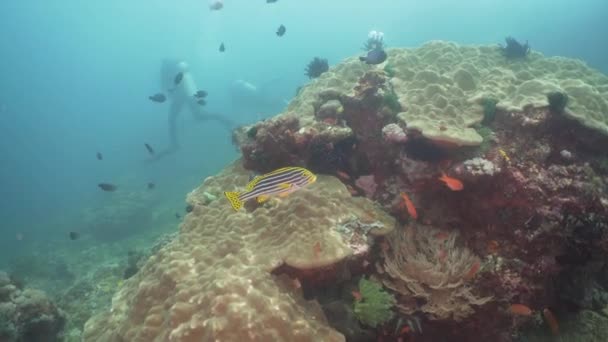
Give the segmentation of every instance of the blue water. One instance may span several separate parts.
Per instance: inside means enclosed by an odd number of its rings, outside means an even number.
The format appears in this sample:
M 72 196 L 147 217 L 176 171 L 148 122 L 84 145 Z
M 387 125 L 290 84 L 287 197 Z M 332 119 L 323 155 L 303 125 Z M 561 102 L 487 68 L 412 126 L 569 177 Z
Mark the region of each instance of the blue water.
M 207 110 L 223 115 L 240 124 L 250 123 L 278 113 L 307 79 L 303 72 L 305 65 L 315 56 L 327 58 L 332 66 L 347 57 L 357 54 L 371 29 L 383 31 L 388 46 L 417 46 L 431 39 L 449 40 L 465 44 L 500 44 L 507 35 L 529 41 L 532 48 L 546 54 L 579 58 L 608 73 L 608 47 L 606 43 L 608 2 L 603 0 L 553 1 L 509 0 L 502 1 L 444 0 L 411 1 L 401 0 L 280 0 L 274 4 L 266 4 L 264 0 L 226 0 L 224 10 L 211 12 L 206 1 L 126 0 L 85 1 L 79 0 L 8 0 L 0 2 L 0 218 L 0 258 L 23 247 L 15 234 L 23 234 L 26 241 L 52 238 L 78 226 L 82 209 L 102 202 L 108 197 L 95 186 L 102 181 L 118 183 L 122 187 L 138 189 L 153 180 L 157 185 L 156 194 L 181 209 L 185 193 L 238 156 L 228 132 L 215 122 L 197 123 L 184 111 L 179 120 L 181 151 L 155 163 L 146 163 L 145 141 L 159 150 L 168 145 L 167 126 L 168 103 L 154 104 L 146 98 L 159 90 L 159 69 L 162 58 L 179 58 L 188 62 L 198 86 L 209 92 Z M 231 96 L 230 87 L 238 78 L 258 86 L 259 103 L 240 103 Z M 287 34 L 279 39 L 274 32 L 281 23 L 287 27 Z M 220 42 L 225 42 L 227 52 L 218 53 Z M 100 162 L 94 157 L 98 150 L 106 158 Z

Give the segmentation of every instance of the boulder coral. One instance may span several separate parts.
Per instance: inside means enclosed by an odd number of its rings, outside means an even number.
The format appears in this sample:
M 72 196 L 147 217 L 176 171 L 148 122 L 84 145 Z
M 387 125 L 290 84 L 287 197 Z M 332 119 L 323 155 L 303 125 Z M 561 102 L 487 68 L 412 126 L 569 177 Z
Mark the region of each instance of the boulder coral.
M 299 269 L 309 270 L 331 265 L 366 251 L 354 248 L 394 229 L 395 221 L 367 199 L 351 197 L 345 186 L 334 177 L 320 176 L 316 182 L 292 194 L 288 198 L 271 202 L 250 212 L 245 211 L 235 212 L 227 201 L 219 200 L 207 203 L 201 194 L 209 193 L 220 196 L 222 191 L 232 190 L 247 183 L 248 173 L 236 162 L 220 174 L 209 178 L 187 197 L 194 210 L 186 216 L 178 237 L 151 257 L 141 270 L 124 284 L 113 300 L 112 309 L 95 317 L 86 323 L 84 341 L 199 341 L 203 340 L 294 341 L 343 341 L 343 336 L 328 325 L 318 303 L 303 299 L 297 282 L 270 273 L 283 264 Z
M 576 60 L 543 56 L 533 50 L 525 59 L 507 60 L 498 46 L 464 46 L 436 40 L 414 49 L 389 49 L 385 66 L 370 66 L 349 57 L 303 87 L 282 114 L 235 131 L 234 140 L 243 157 L 187 195 L 189 211 L 175 239 L 157 251 L 114 297 L 112 309 L 89 320 L 85 326 L 84 341 L 195 341 L 206 340 L 339 341 L 363 331 L 357 320 L 336 320 L 336 308 L 352 307 L 352 281 L 360 276 L 380 281 L 396 301 L 395 317 L 374 329 L 365 326 L 365 336 L 390 340 L 407 339 L 413 336 L 397 336 L 406 321 L 414 321 L 415 341 L 464 340 L 507 340 L 532 321 L 508 313 L 510 303 L 526 305 L 538 313 L 550 308 L 558 318 L 578 308 L 593 309 L 604 305 L 608 267 L 603 266 L 608 246 L 608 129 L 608 78 Z M 252 171 L 265 172 L 284 166 L 303 166 L 318 174 L 318 181 L 282 199 L 259 204 L 252 201 L 242 211 L 234 212 L 221 193 L 244 188 Z M 438 179 L 443 173 L 463 184 L 461 191 L 453 191 Z

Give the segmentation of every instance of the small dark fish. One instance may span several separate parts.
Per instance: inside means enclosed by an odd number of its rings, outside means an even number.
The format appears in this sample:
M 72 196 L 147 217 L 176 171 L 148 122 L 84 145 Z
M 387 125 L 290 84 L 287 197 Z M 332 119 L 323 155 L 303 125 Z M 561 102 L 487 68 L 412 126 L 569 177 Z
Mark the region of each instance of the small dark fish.
M 176 212 L 175 215 L 176 218 L 179 219 L 181 218 L 181 215 L 180 214 Z
M 99 152 L 97 152 L 96 155 L 97 160 L 103 160 L 103 155 Z
M 190 204 L 186 206 L 185 211 L 188 213 L 192 212 L 194 208 L 195 207 L 191 204 Z
M 196 91 L 198 92 L 194 94 L 194 97 L 201 98 L 203 98 L 207 96 L 208 95 L 206 91 L 202 90 L 198 90 L 200 91 Z
M 179 85 L 180 81 L 181 82 L 183 78 L 183 72 L 179 72 L 175 77 L 174 79 L 174 83 L 175 85 Z
M 150 100 L 154 102 L 161 103 L 165 102 L 166 101 L 166 97 L 165 95 L 161 93 L 157 93 L 157 94 L 150 96 L 149 97 Z
M 156 154 L 155 153 L 154 149 L 147 143 L 144 144 L 148 152 L 152 155 Z
M 209 6 L 210 10 L 214 11 L 221 10 L 223 7 L 223 1 L 221 0 L 216 0 L 209 4 Z
M 197 101 L 197 105 L 198 104 L 202 106 L 206 105 L 206 101 L 203 99 L 201 99 Z
M 221 43 L 221 44 L 219 48 L 219 52 L 225 52 L 225 47 L 224 43 Z
M 286 30 L 286 27 L 284 25 L 280 25 L 280 26 L 276 32 L 277 36 L 281 37 L 285 34 Z
M 384 50 L 380 48 L 376 48 L 376 49 L 369 51 L 366 56 L 362 56 L 358 58 L 367 64 L 375 65 L 378 64 L 382 63 L 387 59 L 387 55 L 385 51 Z
M 151 182 L 150 181 L 147 185 L 147 188 L 150 189 L 150 190 L 155 188 L 155 183 Z
M 79 239 L 80 235 L 78 232 L 73 232 L 72 230 L 70 233 L 69 231 L 69 236 L 70 240 L 75 240 Z
M 114 192 L 117 188 L 118 187 L 112 184 L 106 183 L 100 183 L 99 182 L 98 187 L 104 191 L 110 192 Z
M 279 0 L 266 0 L 266 3 L 275 3 Z

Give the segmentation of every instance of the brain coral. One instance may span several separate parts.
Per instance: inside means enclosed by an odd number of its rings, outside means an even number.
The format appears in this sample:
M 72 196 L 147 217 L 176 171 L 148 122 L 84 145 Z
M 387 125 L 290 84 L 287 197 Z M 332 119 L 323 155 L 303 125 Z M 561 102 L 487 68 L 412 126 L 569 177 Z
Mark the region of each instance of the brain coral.
M 381 211 L 369 200 L 362 198 L 352 198 L 346 188 L 334 177 L 319 176 L 317 182 L 278 201 L 250 212 L 234 212 L 220 193 L 247 184 L 248 175 L 238 161 L 217 176 L 206 179 L 202 186 L 190 193 L 187 201 L 195 207 L 185 218 L 177 238 L 156 253 L 135 276 L 127 281 L 113 299 L 111 311 L 95 316 L 86 323 L 84 341 L 343 341 L 344 337 L 327 325 L 318 303 L 305 301 L 296 287 L 282 276 L 271 275 L 271 271 L 284 262 L 297 268 L 311 268 L 336 262 L 354 253 L 343 231 L 354 222 L 366 222 L 372 234 L 386 234 L 394 228 L 395 221 Z M 217 195 L 219 199 L 209 203 L 203 198 L 205 193 Z
M 501 54 L 498 46 L 460 46 L 454 43 L 434 41 L 414 49 L 390 49 L 388 62 L 394 74 L 391 82 L 405 111 L 397 115 L 408 127 L 421 131 L 423 135 L 433 140 L 461 145 L 479 145 L 483 138 L 470 126 L 483 120 L 483 113 L 479 103 L 484 97 L 498 100 L 497 108 L 508 111 L 521 111 L 527 106 L 540 107 L 548 105 L 546 95 L 553 91 L 564 91 L 570 99 L 566 114 L 588 127 L 608 135 L 608 77 L 590 68 L 580 61 L 559 57 L 545 57 L 537 52 L 532 52 L 526 60 L 509 61 Z

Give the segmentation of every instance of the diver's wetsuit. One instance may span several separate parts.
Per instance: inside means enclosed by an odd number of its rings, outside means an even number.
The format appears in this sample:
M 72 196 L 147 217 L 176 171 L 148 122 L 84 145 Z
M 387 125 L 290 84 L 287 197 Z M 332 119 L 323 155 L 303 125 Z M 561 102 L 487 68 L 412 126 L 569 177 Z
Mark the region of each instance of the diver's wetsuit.
M 169 147 L 154 156 L 153 160 L 157 160 L 167 155 L 175 152 L 179 148 L 179 144 L 177 132 L 177 118 L 185 105 L 197 121 L 214 120 L 221 124 L 230 132 L 236 127 L 236 124 L 222 115 L 207 112 L 203 111 L 202 106 L 197 103 L 198 99 L 193 96 L 198 90 L 190 73 L 187 64 L 184 62 L 167 59 L 163 61 L 161 68 L 161 88 L 167 91 L 170 104 L 168 119 L 169 135 Z M 182 80 L 176 86 L 175 81 L 176 75 L 181 72 L 183 75 Z

